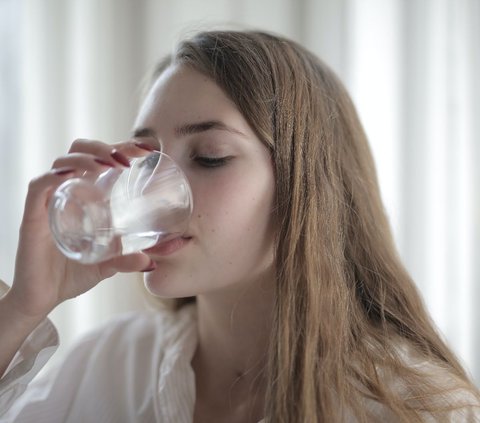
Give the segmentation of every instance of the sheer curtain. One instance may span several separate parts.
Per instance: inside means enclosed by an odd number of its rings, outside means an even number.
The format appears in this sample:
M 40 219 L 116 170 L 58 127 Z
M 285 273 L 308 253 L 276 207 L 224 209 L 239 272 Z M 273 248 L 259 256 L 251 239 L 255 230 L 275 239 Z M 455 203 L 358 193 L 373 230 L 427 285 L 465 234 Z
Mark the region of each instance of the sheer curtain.
M 215 27 L 260 28 L 277 32 L 299 41 L 318 54 L 335 69 L 353 96 L 373 148 L 383 196 L 402 258 L 424 295 L 426 303 L 435 321 L 475 378 L 480 383 L 480 362 L 474 353 L 480 344 L 479 315 L 475 302 L 480 299 L 480 262 L 475 255 L 480 246 L 480 218 L 479 171 L 476 163 L 480 158 L 480 110 L 480 48 L 480 3 L 476 0 L 328 0 L 234 1 L 222 0 L 196 1 L 114 0 L 0 0 L 0 113 L 0 219 L 0 277 L 10 282 L 13 276 L 15 245 L 28 181 L 48 168 L 55 157 L 64 153 L 72 140 L 79 137 L 116 141 L 127 137 L 138 105 L 141 80 L 148 69 L 182 37 L 198 30 Z M 138 275 L 117 275 L 83 296 L 62 305 L 52 314 L 63 341 L 57 360 L 78 336 L 116 313 L 144 307 Z

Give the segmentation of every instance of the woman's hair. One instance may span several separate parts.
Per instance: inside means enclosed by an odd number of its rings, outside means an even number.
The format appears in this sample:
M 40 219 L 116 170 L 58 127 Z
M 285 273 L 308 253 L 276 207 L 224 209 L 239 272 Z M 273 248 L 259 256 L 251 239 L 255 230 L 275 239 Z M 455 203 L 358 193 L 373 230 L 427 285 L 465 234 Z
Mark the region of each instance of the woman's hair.
M 362 422 L 378 421 L 374 414 L 368 414 L 376 407 L 383 407 L 383 420 L 388 412 L 394 421 L 417 422 L 430 414 L 441 421 L 451 409 L 478 404 L 479 394 L 453 354 L 438 335 L 415 286 L 398 256 L 380 196 L 374 164 L 367 140 L 351 100 L 342 84 L 332 71 L 314 55 L 296 43 L 284 38 L 261 32 L 212 31 L 201 33 L 181 43 L 174 54 L 156 67 L 155 78 L 170 64 L 187 66 L 211 78 L 236 105 L 258 137 L 271 152 L 276 180 L 274 214 L 277 221 L 276 248 L 276 298 L 267 372 L 268 382 L 265 415 L 268 422 L 343 422 L 350 415 Z M 460 388 L 464 396 L 453 394 Z

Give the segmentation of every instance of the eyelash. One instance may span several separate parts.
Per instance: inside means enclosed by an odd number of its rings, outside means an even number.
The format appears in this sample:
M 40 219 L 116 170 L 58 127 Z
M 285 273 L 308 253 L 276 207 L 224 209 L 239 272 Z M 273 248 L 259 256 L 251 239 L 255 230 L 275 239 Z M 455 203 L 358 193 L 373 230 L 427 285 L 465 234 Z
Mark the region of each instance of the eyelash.
M 228 156 L 222 157 L 218 157 L 200 156 L 196 155 L 191 158 L 202 167 L 211 168 L 219 167 L 225 165 L 228 161 L 232 159 L 234 157 Z

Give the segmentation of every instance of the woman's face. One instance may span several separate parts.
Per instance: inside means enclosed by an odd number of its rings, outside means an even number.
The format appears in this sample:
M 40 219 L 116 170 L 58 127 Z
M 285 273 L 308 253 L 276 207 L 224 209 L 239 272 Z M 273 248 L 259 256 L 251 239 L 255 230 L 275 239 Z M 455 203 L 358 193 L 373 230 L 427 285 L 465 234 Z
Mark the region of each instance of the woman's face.
M 156 262 L 157 268 L 145 275 L 146 286 L 152 294 L 164 297 L 181 297 L 207 293 L 246 283 L 273 278 L 273 245 L 274 235 L 272 213 L 274 186 L 273 168 L 269 151 L 256 136 L 234 104 L 212 80 L 195 71 L 185 67 L 174 66 L 167 69 L 159 78 L 150 91 L 140 111 L 135 124 L 136 137 L 152 135 L 161 140 L 163 151 L 172 157 L 185 173 L 190 183 L 193 195 L 193 214 L 187 231 L 184 236 L 164 246 L 153 247 L 145 252 Z

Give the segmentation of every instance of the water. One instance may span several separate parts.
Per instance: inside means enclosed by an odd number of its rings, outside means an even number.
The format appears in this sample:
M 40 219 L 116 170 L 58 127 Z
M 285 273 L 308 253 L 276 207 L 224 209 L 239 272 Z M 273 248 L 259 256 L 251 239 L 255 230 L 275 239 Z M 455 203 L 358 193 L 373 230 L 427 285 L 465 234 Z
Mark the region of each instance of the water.
M 188 209 L 184 209 L 181 204 L 155 200 L 147 196 L 128 200 L 112 198 L 108 201 L 84 202 L 77 200 L 68 202 L 64 208 L 65 212 L 58 218 L 54 222 L 57 235 L 56 240 L 61 251 L 70 258 L 85 263 L 94 263 L 106 260 L 112 257 L 133 253 L 152 247 L 163 239 L 168 239 L 183 231 L 183 223 L 187 217 Z
M 122 254 L 127 254 L 146 249 L 151 247 L 158 243 L 163 236 L 161 232 L 150 231 L 150 232 L 127 234 L 121 235 L 122 250 Z
M 55 241 L 60 250 L 69 258 L 85 263 L 101 262 L 113 257 L 128 254 L 150 248 L 159 242 L 177 236 L 185 231 L 191 214 L 192 206 L 191 192 L 188 183 L 180 169 L 166 155 L 161 161 L 156 160 L 150 167 L 143 165 L 144 161 L 132 161 L 131 169 L 120 172 L 114 168 L 95 176 L 95 181 L 91 178 L 75 178 L 67 181 L 56 190 L 49 205 L 49 223 Z
M 67 250 L 71 258 L 84 263 L 95 263 L 101 261 L 105 258 L 133 253 L 152 247 L 159 242 L 161 238 L 166 235 L 161 232 L 151 231 L 140 233 L 122 233 L 119 231 L 114 232 L 107 230 L 98 230 L 91 234 L 81 236 L 77 233 L 63 233 L 62 243 Z

